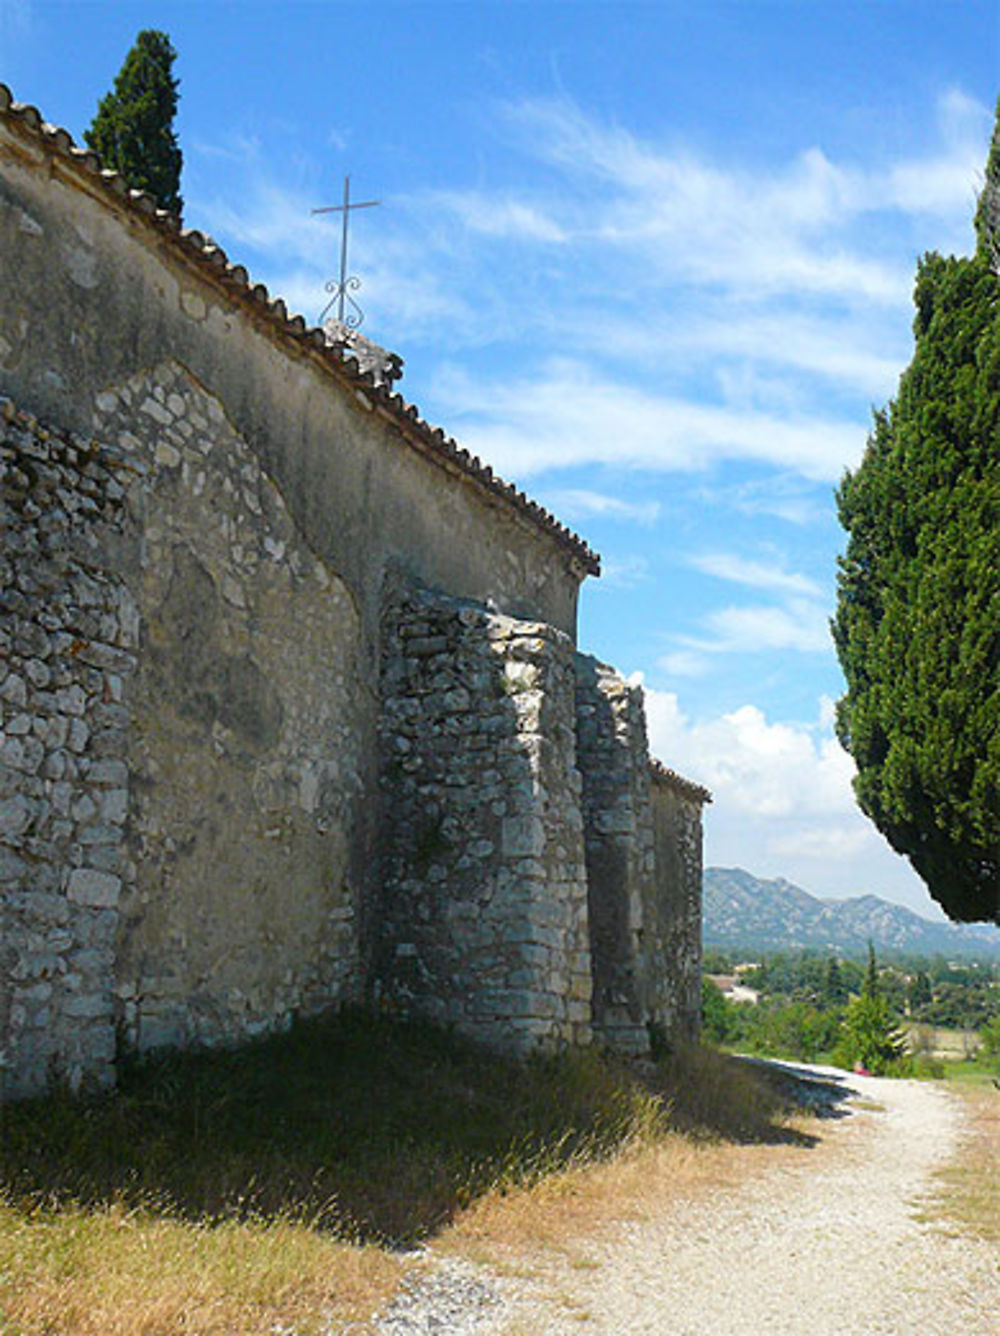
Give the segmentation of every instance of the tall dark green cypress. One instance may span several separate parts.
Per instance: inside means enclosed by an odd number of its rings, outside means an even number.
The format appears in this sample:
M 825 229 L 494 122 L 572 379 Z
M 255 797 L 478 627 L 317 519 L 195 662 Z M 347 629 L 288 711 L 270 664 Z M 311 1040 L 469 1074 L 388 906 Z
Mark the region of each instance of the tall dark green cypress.
M 995 272 L 1000 273 L 1000 132 L 1000 98 L 998 98 L 997 119 L 985 172 L 984 185 L 979 197 L 975 218 L 978 252 L 990 262 Z
M 961 921 L 1000 921 L 1000 296 L 988 191 L 1000 188 L 1000 102 L 986 180 L 976 217 L 977 249 L 970 259 L 927 254 L 918 265 L 915 289 L 915 352 L 894 400 L 877 415 L 862 463 L 842 481 L 837 500 L 848 543 L 839 570 L 834 636 L 848 691 L 838 705 L 838 735 L 858 766 L 855 789 L 859 804 L 897 851 L 909 859 L 947 915 Z
M 112 90 L 100 101 L 94 121 L 84 137 L 88 146 L 98 154 L 105 166 L 119 172 L 132 188 L 148 191 L 164 209 L 179 215 L 183 206 L 180 191 L 182 156 L 173 127 L 177 104 L 178 81 L 171 73 L 176 54 L 166 33 L 148 29 L 140 32 L 116 79 Z

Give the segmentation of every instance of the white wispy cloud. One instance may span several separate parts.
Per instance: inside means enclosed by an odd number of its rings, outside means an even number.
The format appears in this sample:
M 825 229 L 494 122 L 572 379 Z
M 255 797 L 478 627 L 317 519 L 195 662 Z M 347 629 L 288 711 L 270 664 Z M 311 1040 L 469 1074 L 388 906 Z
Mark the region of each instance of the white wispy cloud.
M 525 100 L 503 111 L 524 157 L 524 188 L 462 188 L 397 195 L 352 235 L 352 269 L 362 275 L 371 336 L 400 349 L 417 339 L 439 369 L 430 387 L 430 413 L 505 474 L 527 479 L 550 469 L 614 462 L 628 468 L 697 472 L 729 460 L 753 461 L 815 481 L 832 482 L 859 460 L 868 428 L 866 405 L 890 395 L 907 354 L 912 254 L 887 241 L 885 218 L 935 218 L 944 231 L 967 222 L 990 115 L 977 102 L 954 90 L 939 101 L 937 130 L 920 156 L 892 161 L 836 160 L 818 145 L 764 168 L 714 157 L 682 143 L 648 141 L 621 125 L 607 124 L 569 101 Z M 335 263 L 336 238 L 329 219 L 313 216 L 316 163 L 281 171 L 264 163 L 255 135 L 235 128 L 229 138 L 199 149 L 246 159 L 240 187 L 222 189 L 207 175 L 189 201 L 189 211 L 292 307 L 314 319 Z M 482 350 L 502 344 L 503 378 L 475 369 Z M 803 506 L 786 500 L 775 513 L 804 516 Z
M 734 553 L 716 552 L 689 556 L 688 563 L 694 568 L 719 579 L 761 590 L 771 590 L 786 594 L 814 597 L 821 596 L 821 588 L 816 581 L 799 573 L 786 571 L 783 567 L 774 564 L 746 558 Z
M 473 192 L 440 191 L 428 194 L 425 205 L 429 210 L 444 209 L 453 215 L 457 222 L 472 232 L 487 236 L 515 238 L 536 242 L 557 243 L 566 241 L 568 237 L 565 228 L 548 215 L 544 208 L 536 204 L 508 197 L 487 197 Z
M 796 471 L 815 480 L 832 481 L 861 458 L 866 432 L 864 424 L 817 416 L 785 417 L 653 393 L 627 381 L 600 377 L 590 365 L 554 358 L 528 379 L 474 380 L 458 366 L 443 367 L 432 391 L 466 446 L 513 477 L 524 478 L 549 470 L 584 464 L 611 463 L 621 467 L 697 472 L 726 459 L 753 459 Z
M 684 560 L 690 567 L 722 581 L 776 597 L 771 603 L 732 604 L 707 609 L 699 616 L 697 633 L 673 631 L 670 638 L 672 647 L 658 659 L 658 667 L 671 677 L 705 678 L 722 656 L 737 654 L 743 656 L 782 652 L 809 654 L 828 654 L 832 648 L 829 626 L 829 609 L 820 583 L 805 575 L 785 569 L 785 565 L 726 552 L 692 554 Z
M 904 161 L 892 165 L 886 175 L 885 184 L 888 197 L 896 207 L 908 213 L 958 219 L 967 228 L 971 212 L 970 205 L 978 189 L 992 118 L 990 110 L 957 88 L 946 91 L 937 102 L 937 120 L 940 143 L 921 159 Z
M 807 599 L 793 599 L 785 606 L 768 605 L 732 606 L 713 611 L 706 616 L 704 624 L 711 638 L 706 642 L 699 642 L 699 647 L 717 652 L 785 650 L 826 653 L 831 647 L 827 610 L 823 604 Z
M 605 204 L 581 231 L 597 233 L 604 244 L 641 249 L 645 262 L 683 281 L 738 286 L 744 294 L 806 293 L 897 304 L 909 288 L 909 265 L 872 254 L 852 236 L 853 224 L 892 212 L 968 221 L 968 197 L 984 155 L 984 109 L 959 93 L 942 97 L 938 110 L 938 139 L 921 158 L 885 164 L 836 163 L 818 146 L 809 147 L 788 162 L 766 170 L 709 161 L 682 146 L 662 146 L 642 140 L 621 126 L 603 124 L 569 101 L 531 100 L 508 108 L 508 115 L 532 151 L 572 178 L 597 178 Z
M 592 490 L 578 488 L 547 491 L 546 498 L 556 512 L 574 520 L 598 516 L 611 519 L 648 525 L 655 523 L 661 513 L 661 503 L 655 500 L 635 502 Z
M 713 657 L 732 654 L 748 655 L 780 651 L 803 653 L 829 653 L 832 647 L 828 625 L 828 609 L 821 603 L 810 599 L 794 598 L 783 604 L 732 605 L 707 612 L 701 620 L 701 633 L 697 635 L 678 634 L 673 637 L 674 648 L 659 659 L 659 666 L 670 675 L 699 676 L 710 670 Z
M 699 487 L 693 502 L 707 506 L 727 508 L 751 517 L 765 516 L 776 518 L 800 528 L 817 525 L 829 510 L 829 492 L 827 488 L 819 489 L 791 471 L 770 474 L 765 481 L 754 481 Z

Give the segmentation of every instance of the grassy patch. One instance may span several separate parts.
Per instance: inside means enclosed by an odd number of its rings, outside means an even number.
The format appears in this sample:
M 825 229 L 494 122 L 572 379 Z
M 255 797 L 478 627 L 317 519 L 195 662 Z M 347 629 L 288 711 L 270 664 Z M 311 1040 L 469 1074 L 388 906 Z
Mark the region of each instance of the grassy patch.
M 966 1111 L 966 1130 L 957 1156 L 938 1172 L 932 1214 L 949 1221 L 995 1245 L 1000 1245 L 1000 1122 L 998 1118 L 1000 1096 L 990 1080 L 980 1071 L 978 1079 L 965 1070 L 951 1087 L 962 1097 Z
M 400 1265 L 386 1246 L 426 1238 L 483 1202 L 536 1192 L 564 1205 L 595 1166 L 629 1179 L 639 1148 L 670 1148 L 693 1157 L 695 1141 L 786 1142 L 791 1135 L 783 1114 L 788 1100 L 762 1076 L 709 1049 L 669 1054 L 657 1063 L 626 1065 L 590 1052 L 509 1060 L 430 1025 L 394 1022 L 358 1011 L 300 1024 L 289 1033 L 228 1052 L 172 1054 L 126 1067 L 115 1094 L 81 1100 L 58 1095 L 5 1108 L 0 1153 L 0 1331 L 85 1336 L 264 1333 L 286 1322 L 307 1334 L 332 1314 L 346 1322 L 390 1293 Z
M 0 1200 L 0 1333 L 15 1336 L 164 1336 L 194 1333 L 204 1336 L 272 1336 L 278 1321 L 293 1323 L 300 1336 L 327 1331 L 329 1317 L 346 1321 L 364 1315 L 393 1292 L 399 1262 L 373 1248 L 362 1249 L 339 1243 L 302 1224 L 282 1218 L 191 1224 L 152 1207 L 11 1204 Z

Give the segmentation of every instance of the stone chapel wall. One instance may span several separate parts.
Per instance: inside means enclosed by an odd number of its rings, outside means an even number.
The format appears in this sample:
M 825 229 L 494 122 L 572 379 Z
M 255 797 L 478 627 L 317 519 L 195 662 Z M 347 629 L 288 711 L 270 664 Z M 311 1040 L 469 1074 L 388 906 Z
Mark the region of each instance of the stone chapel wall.
M 214 401 L 177 365 L 166 365 L 100 396 L 100 443 L 49 430 L 4 401 L 0 709 L 0 875 L 4 979 L 0 1015 L 5 1094 L 31 1093 L 53 1076 L 107 1082 L 117 1043 L 129 1049 L 240 1039 L 361 993 L 364 898 L 369 885 L 358 856 L 367 845 L 377 697 L 363 674 L 358 612 L 345 587 L 301 541 L 276 488 Z
M 574 686 L 571 642 L 549 625 L 518 621 L 398 580 L 387 597 L 383 639 L 382 854 L 381 944 L 375 961 L 380 1001 L 454 1023 L 466 1033 L 519 1049 L 536 1043 L 590 1042 L 591 988 L 586 879 L 574 737 Z
M 420 419 L 417 410 L 351 371 L 319 330 L 309 331 L 200 234 L 178 234 L 0 88 L 0 397 L 1 486 L 0 607 L 0 1095 L 30 1095 L 54 1080 L 108 1084 L 116 1050 L 237 1041 L 311 1011 L 368 994 L 514 1048 L 597 1041 L 640 1051 L 648 1023 L 696 1027 L 700 907 L 700 802 L 697 786 L 650 781 L 641 696 L 605 666 L 574 656 L 578 584 L 599 565 L 588 547 Z

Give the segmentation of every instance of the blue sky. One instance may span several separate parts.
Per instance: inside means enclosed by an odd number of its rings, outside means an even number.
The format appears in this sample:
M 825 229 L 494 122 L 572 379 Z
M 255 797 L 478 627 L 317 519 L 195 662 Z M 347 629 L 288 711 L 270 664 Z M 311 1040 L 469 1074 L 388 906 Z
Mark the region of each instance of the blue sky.
M 580 643 L 645 683 L 652 745 L 664 761 L 714 790 L 706 828 L 706 861 L 788 878 L 823 896 L 876 893 L 935 916 L 921 882 L 853 808 L 850 762 L 834 741 L 830 715 L 843 685 L 828 633 L 841 535 L 832 494 L 838 478 L 861 458 L 872 408 L 888 400 L 910 355 L 911 290 L 916 257 L 927 249 L 965 252 L 1000 82 L 999 0 L 761 0 L 640 3 L 125 3 L 0 0 L 0 80 L 80 139 L 140 27 L 164 28 L 177 49 L 186 224 L 207 231 L 293 308 L 316 320 L 338 260 L 338 224 L 309 210 L 338 200 L 348 171 L 355 197 L 382 201 L 355 217 L 350 267 L 361 279 L 366 333 L 406 359 L 402 391 L 436 422 L 572 525 L 603 555 L 604 575 L 583 588 Z

